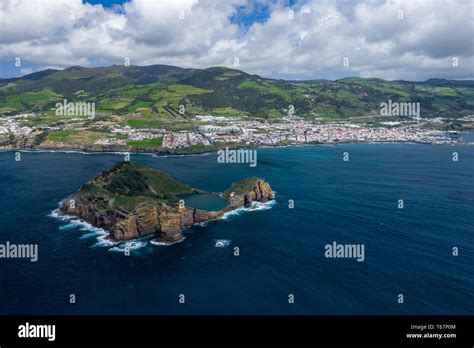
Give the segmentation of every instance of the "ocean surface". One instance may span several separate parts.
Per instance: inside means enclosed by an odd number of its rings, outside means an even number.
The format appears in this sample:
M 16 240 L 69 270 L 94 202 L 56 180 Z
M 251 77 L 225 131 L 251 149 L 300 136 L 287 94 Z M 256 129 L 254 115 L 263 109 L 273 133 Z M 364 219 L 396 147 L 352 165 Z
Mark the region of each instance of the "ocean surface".
M 132 155 L 131 160 L 169 172 L 175 178 L 195 187 L 214 192 L 221 192 L 237 179 L 255 175 L 265 177 L 277 193 L 276 201 L 228 214 L 224 218 L 187 229 L 183 241 L 170 246 L 152 245 L 149 238 L 128 244 L 132 253 L 126 257 L 123 246 L 104 243 L 102 232 L 74 221 L 63 221 L 52 214 L 59 201 L 104 169 L 122 160 L 124 156 L 117 154 L 46 153 L 21 153 L 21 161 L 16 162 L 14 152 L 0 153 L 0 243 L 38 243 L 39 249 L 38 262 L 31 262 L 27 259 L 0 259 L 0 314 L 474 314 L 474 148 L 467 146 L 439 146 L 408 144 L 348 144 L 344 145 L 290 147 L 258 150 L 258 165 L 254 168 L 244 164 L 219 164 L 216 154 L 192 156 L 158 157 L 150 155 Z M 334 243 L 364 244 L 365 260 L 360 262 L 353 258 L 325 258 L 325 245 Z M 349 162 L 342 161 L 344 151 L 349 154 Z M 452 161 L 453 151 L 459 154 L 458 162 Z M 404 209 L 397 208 L 399 198 L 403 200 Z M 453 247 L 458 247 L 459 255 L 453 257 Z M 404 303 L 398 303 L 398 294 L 403 294 Z M 294 209 L 289 208 L 289 200 L 294 200 Z M 70 303 L 70 294 L 75 295 L 75 303 Z M 294 295 L 294 303 L 289 303 L 289 294 Z M 183 294 L 185 303 L 178 301 Z
M 227 201 L 223 198 L 216 194 L 184 194 L 182 195 L 178 195 L 178 199 L 183 200 L 184 205 L 186 206 L 198 209 L 209 211 L 217 211 L 222 209 L 226 207 Z

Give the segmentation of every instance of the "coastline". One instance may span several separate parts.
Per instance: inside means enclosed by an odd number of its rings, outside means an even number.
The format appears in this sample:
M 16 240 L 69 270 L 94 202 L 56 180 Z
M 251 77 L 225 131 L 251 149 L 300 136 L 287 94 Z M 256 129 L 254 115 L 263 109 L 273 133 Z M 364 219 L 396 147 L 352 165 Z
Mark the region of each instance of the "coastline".
M 275 194 L 266 180 L 255 176 L 242 178 L 232 183 L 225 191 L 219 192 L 219 196 L 225 199 L 225 205 L 215 206 L 204 208 L 190 203 L 185 205 L 184 200 L 179 200 L 179 194 L 205 195 L 209 192 L 189 186 L 171 178 L 167 173 L 132 162 L 123 161 L 105 170 L 101 171 L 97 176 L 83 184 L 81 188 L 62 200 L 57 211 L 51 213 L 55 215 L 74 216 L 96 227 L 109 232 L 109 237 L 115 242 L 138 239 L 143 236 L 154 235 L 157 242 L 175 242 L 182 238 L 182 230 L 195 224 L 219 219 L 227 213 L 242 207 L 251 207 L 255 201 L 265 203 L 275 198 Z M 139 187 L 129 184 L 130 180 L 139 183 Z
M 87 214 L 83 214 L 83 201 L 80 197 L 73 207 L 69 204 L 71 198 L 76 202 L 76 196 L 80 191 L 69 196 L 58 203 L 58 207 L 48 215 L 71 224 L 78 224 L 87 230 L 93 233 L 99 243 L 106 243 L 110 245 L 120 245 L 124 243 L 132 243 L 146 237 L 154 236 L 153 242 L 157 245 L 171 245 L 184 240 L 183 231 L 195 225 L 203 225 L 215 220 L 226 219 L 231 215 L 239 215 L 241 211 L 266 209 L 274 203 L 276 193 L 264 179 L 256 178 L 252 189 L 247 192 L 228 195 L 224 192 L 219 193 L 220 197 L 225 198 L 226 206 L 218 210 L 203 210 L 191 206 L 184 208 L 162 203 L 145 211 L 145 215 L 136 208 L 128 212 L 126 217 L 104 224 L 102 220 L 95 219 L 92 213 L 92 218 Z M 194 189 L 194 194 L 210 194 L 210 192 Z M 139 222 L 147 215 L 151 218 L 147 220 L 145 225 Z M 95 203 L 92 207 L 86 205 L 88 212 L 95 210 Z M 133 220 L 132 230 L 130 230 L 130 216 Z M 122 238 L 117 238 L 117 225 L 119 234 Z M 130 231 L 135 231 L 134 235 L 130 236 Z M 172 214 L 178 219 L 173 220 Z M 125 232 L 121 229 L 125 226 Z
M 115 154 L 119 155 L 128 154 L 139 154 L 160 157 L 173 157 L 196 156 L 211 155 L 224 148 L 241 149 L 247 147 L 244 145 L 239 146 L 234 144 L 231 144 L 226 146 L 218 147 L 210 151 L 197 152 L 193 151 L 176 153 L 172 151 L 168 151 L 147 149 L 115 150 L 110 150 L 106 149 L 102 150 L 73 149 L 55 148 L 48 149 L 34 148 L 23 149 L 13 148 L 0 148 L 0 152 L 7 152 L 48 153 L 77 153 L 90 155 L 99 154 Z M 327 142 L 323 143 L 319 142 L 295 144 L 282 144 L 255 146 L 248 146 L 249 149 L 267 149 L 293 147 L 322 146 L 346 145 L 363 144 L 369 144 L 373 145 L 382 144 L 415 144 L 441 146 L 474 146 L 474 142 L 470 142 L 466 143 L 462 142 L 451 142 L 449 143 L 401 141 L 340 141 L 338 142 Z M 474 134 L 472 133 L 462 133 L 465 134 Z
M 106 248 L 110 251 L 120 252 L 124 252 L 126 247 L 132 250 L 140 249 L 148 245 L 161 246 L 170 246 L 181 243 L 187 238 L 184 234 L 181 239 L 172 242 L 158 241 L 150 235 L 141 237 L 135 239 L 123 241 L 117 241 L 112 238 L 108 230 L 94 226 L 90 223 L 78 216 L 61 214 L 58 207 L 50 212 L 49 217 L 64 223 L 63 227 L 69 225 L 77 227 L 81 231 L 86 233 L 78 237 L 79 239 L 94 238 L 96 242 L 89 247 L 93 248 L 100 247 Z M 208 220 L 204 222 L 196 223 L 183 229 L 183 233 L 188 233 L 195 226 L 203 227 L 212 221 L 221 220 L 227 220 L 232 216 L 240 215 L 244 213 L 260 211 L 271 209 L 276 205 L 276 199 L 264 203 L 258 202 L 254 202 L 256 207 L 241 207 L 226 212 L 221 216 L 212 220 Z

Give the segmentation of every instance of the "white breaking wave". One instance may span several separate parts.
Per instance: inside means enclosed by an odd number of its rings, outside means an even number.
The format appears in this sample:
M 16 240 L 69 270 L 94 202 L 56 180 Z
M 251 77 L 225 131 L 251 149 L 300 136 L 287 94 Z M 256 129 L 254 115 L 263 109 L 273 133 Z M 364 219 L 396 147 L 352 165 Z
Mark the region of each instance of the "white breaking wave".
M 270 201 L 266 203 L 258 202 L 253 202 L 251 206 L 249 207 L 242 207 L 232 211 L 225 213 L 221 218 L 221 219 L 226 220 L 230 218 L 228 217 L 240 215 L 244 213 L 249 212 L 267 210 L 271 209 L 276 203 L 275 199 Z
M 215 240 L 215 247 L 220 248 L 226 247 L 230 245 L 231 241 L 232 240 L 219 239 L 217 240 Z
M 96 238 L 97 242 L 93 245 L 92 244 L 91 248 L 100 247 L 109 247 L 114 246 L 120 243 L 121 242 L 116 242 L 112 241 L 109 237 L 109 233 L 105 232 L 107 233 L 104 235 L 102 235 Z
M 180 243 L 186 239 L 186 238 L 184 235 L 180 240 L 173 242 L 157 242 L 153 240 L 149 242 L 152 244 L 158 246 L 168 246 L 173 245 L 179 243 Z
M 136 250 L 144 247 L 149 243 L 144 241 L 116 242 L 109 238 L 110 233 L 101 228 L 95 227 L 89 223 L 79 219 L 77 216 L 66 215 L 60 214 L 59 207 L 50 213 L 49 216 L 67 222 L 67 224 L 59 227 L 60 230 L 71 229 L 78 226 L 80 231 L 86 231 L 90 232 L 82 235 L 79 239 L 87 239 L 96 237 L 97 242 L 91 246 L 91 248 L 102 247 L 109 248 L 109 251 L 118 252 L 125 252 L 125 250 L 128 246 L 128 250 Z M 220 219 L 227 220 L 229 217 L 239 215 L 248 212 L 258 211 L 271 209 L 276 203 L 275 199 L 265 203 L 257 202 L 253 202 L 251 207 L 242 207 L 224 214 Z M 151 244 L 158 246 L 168 246 L 180 243 L 186 239 L 184 235 L 181 239 L 175 242 L 162 242 L 150 241 Z M 215 247 L 225 247 L 229 245 L 231 240 L 220 239 L 215 241 Z M 212 220 L 196 224 L 203 227 Z
M 60 220 L 68 223 L 65 225 L 59 227 L 60 230 L 69 229 L 75 227 L 80 227 L 79 230 L 84 231 L 90 231 L 101 235 L 108 234 L 108 232 L 101 228 L 96 227 L 78 218 L 77 216 L 65 215 L 59 213 L 59 208 L 52 211 L 49 216 Z
M 125 253 L 126 250 L 136 250 L 140 249 L 146 246 L 148 242 L 140 241 L 132 241 L 128 242 L 124 242 L 119 245 L 108 249 L 108 251 Z
M 90 247 L 109 247 L 118 244 L 118 242 L 114 242 L 107 238 L 109 236 L 109 232 L 101 228 L 96 227 L 87 222 L 80 219 L 76 216 L 66 215 L 60 214 L 59 207 L 51 212 L 49 216 L 58 219 L 62 221 L 67 222 L 67 224 L 59 227 L 60 230 L 66 230 L 74 228 L 79 226 L 79 230 L 84 232 L 86 231 L 90 232 L 82 235 L 79 239 L 86 239 L 96 237 L 97 241 L 98 242 Z
M 69 221 L 75 218 L 77 218 L 76 217 L 68 215 L 64 215 L 59 213 L 59 208 L 53 210 L 48 216 L 59 219 L 60 220 L 65 221 Z

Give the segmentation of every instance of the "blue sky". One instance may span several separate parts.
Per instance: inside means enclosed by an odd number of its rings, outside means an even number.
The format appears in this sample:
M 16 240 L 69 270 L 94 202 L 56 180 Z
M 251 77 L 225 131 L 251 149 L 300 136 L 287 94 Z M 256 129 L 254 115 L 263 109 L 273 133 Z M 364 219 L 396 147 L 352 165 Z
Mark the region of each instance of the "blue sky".
M 264 1 L 250 0 L 247 4 L 239 5 L 235 5 L 236 13 L 229 17 L 231 22 L 243 27 L 246 28 L 250 27 L 253 23 L 264 23 L 266 19 L 270 18 L 270 4 L 277 1 Z M 111 8 L 115 5 L 122 5 L 127 1 L 103 0 L 91 0 L 87 1 L 82 1 L 92 4 L 101 4 L 102 6 Z M 294 5 L 299 2 L 296 0 L 285 0 L 284 4 L 289 7 Z
M 240 25 L 248 27 L 252 25 L 254 22 L 258 22 L 263 23 L 270 15 L 270 10 L 269 3 L 274 3 L 277 1 L 264 1 L 250 0 L 247 4 L 243 5 L 239 5 L 235 6 L 237 11 L 235 15 L 231 16 L 231 21 Z M 100 4 L 106 7 L 112 7 L 115 5 L 122 5 L 127 1 L 105 0 L 90 0 L 86 1 L 82 1 L 92 4 Z M 285 0 L 284 2 L 285 6 L 292 6 L 299 2 L 296 0 Z
M 164 64 L 196 68 L 227 66 L 268 77 L 288 79 L 336 79 L 349 76 L 374 77 L 386 79 L 424 80 L 429 78 L 474 79 L 474 20 L 471 15 L 474 4 L 471 0 L 426 0 L 422 1 L 400 0 L 131 0 L 126 2 L 113 0 L 59 0 L 51 1 L 1 0 L 0 9 L 4 15 L 0 24 L 0 77 L 13 77 L 48 68 L 60 69 L 74 65 L 95 66 L 121 64 L 128 60 L 135 65 Z M 14 65 L 20 58 L 21 66 Z
M 104 0 L 89 0 L 87 1 L 82 1 L 92 4 L 101 4 L 106 7 L 110 7 L 117 4 L 122 5 L 127 1 Z
M 249 4 L 235 6 L 237 12 L 230 17 L 231 22 L 240 25 L 238 26 L 249 27 L 256 22 L 263 23 L 270 15 L 270 11 L 269 2 L 265 2 L 252 0 L 247 3 Z M 103 0 L 89 0 L 87 1 L 83 1 L 94 5 L 99 4 L 111 8 L 115 5 L 122 5 L 127 1 Z M 290 6 L 298 2 L 295 0 L 289 0 L 285 3 Z

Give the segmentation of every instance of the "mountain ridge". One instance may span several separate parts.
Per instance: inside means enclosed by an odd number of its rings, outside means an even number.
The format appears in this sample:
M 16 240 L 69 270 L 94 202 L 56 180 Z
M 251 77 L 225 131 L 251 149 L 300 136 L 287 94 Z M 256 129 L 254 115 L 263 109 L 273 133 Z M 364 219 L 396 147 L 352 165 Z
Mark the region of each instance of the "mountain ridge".
M 284 117 L 291 104 L 298 115 L 307 118 L 320 117 L 327 119 L 342 119 L 355 116 L 374 115 L 380 110 L 380 103 L 390 100 L 405 102 L 419 102 L 422 106 L 422 117 L 447 116 L 457 118 L 474 112 L 474 80 L 447 80 L 434 78 L 419 82 L 407 81 L 388 81 L 376 78 L 348 77 L 336 80 L 319 80 L 297 81 L 267 78 L 247 73 L 241 70 L 220 66 L 203 69 L 184 68 L 170 65 L 129 66 L 113 65 L 112 66 L 91 68 L 75 66 L 60 70 L 49 69 L 20 77 L 0 80 L 0 113 L 30 112 L 51 113 L 56 103 L 63 100 L 95 103 L 97 112 L 124 115 L 139 109 L 148 116 L 174 118 L 181 113 L 179 109 L 181 105 L 185 108 L 185 116 L 192 117 L 199 114 L 240 115 L 269 119 Z
M 310 82 L 314 83 L 321 82 L 332 82 L 341 81 L 347 79 L 377 80 L 387 82 L 396 82 L 419 83 L 428 83 L 433 81 L 456 82 L 465 82 L 468 84 L 474 84 L 474 79 L 460 79 L 430 78 L 423 80 L 406 80 L 400 79 L 390 80 L 372 77 L 367 78 L 356 76 L 348 76 L 336 79 L 320 79 L 316 78 L 306 79 L 297 79 L 299 80 L 292 79 L 274 78 L 261 76 L 257 74 L 246 73 L 245 71 L 237 69 L 229 68 L 225 66 L 212 66 L 205 68 L 186 68 L 173 65 L 163 64 L 139 65 L 130 65 L 127 67 L 117 64 L 107 66 L 89 67 L 82 66 L 80 65 L 72 66 L 62 69 L 56 69 L 50 68 L 29 73 L 21 76 L 4 78 L 0 78 L 0 83 L 23 79 L 32 79 L 28 77 L 47 72 L 57 72 L 72 69 L 87 69 L 91 70 L 105 68 L 122 67 L 130 69 L 131 68 L 140 68 L 142 69 L 158 67 L 166 67 L 187 70 L 201 70 L 224 69 L 240 71 L 246 74 L 259 77 L 259 78 L 277 81 L 298 82 Z

